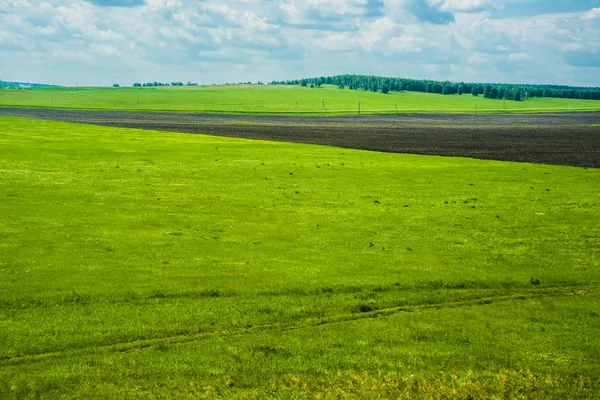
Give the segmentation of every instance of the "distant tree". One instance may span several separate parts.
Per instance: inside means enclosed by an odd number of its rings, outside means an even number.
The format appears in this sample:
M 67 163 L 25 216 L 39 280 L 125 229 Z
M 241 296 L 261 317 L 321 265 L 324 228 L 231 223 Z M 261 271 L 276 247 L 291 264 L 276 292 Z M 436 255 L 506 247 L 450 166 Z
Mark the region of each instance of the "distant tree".
M 479 94 L 478 89 L 476 85 L 473 85 L 471 92 L 472 96 L 477 97 Z
M 484 88 L 484 90 L 483 94 L 484 98 L 492 98 L 492 87 L 490 85 L 486 85 Z
M 311 81 L 310 88 L 315 88 L 314 82 L 313 84 Z
M 142 87 L 142 84 L 137 82 L 133 84 L 133 87 Z
M 389 92 L 390 90 L 388 86 L 386 85 L 385 85 L 381 88 L 381 92 L 384 94 L 390 93 Z
M 518 88 L 514 88 L 513 91 L 513 95 L 512 97 L 514 101 L 520 101 L 522 100 L 521 95 L 520 89 Z
M 121 86 L 117 83 L 116 83 L 112 85 L 113 88 L 117 88 Z
M 499 87 L 498 89 L 497 87 L 497 91 L 496 98 L 500 100 L 501 100 L 505 98 L 505 89 L 503 87 Z
M 498 93 L 499 93 L 497 88 L 495 87 L 491 87 L 489 95 L 490 97 L 488 98 L 493 99 L 497 99 L 498 97 Z

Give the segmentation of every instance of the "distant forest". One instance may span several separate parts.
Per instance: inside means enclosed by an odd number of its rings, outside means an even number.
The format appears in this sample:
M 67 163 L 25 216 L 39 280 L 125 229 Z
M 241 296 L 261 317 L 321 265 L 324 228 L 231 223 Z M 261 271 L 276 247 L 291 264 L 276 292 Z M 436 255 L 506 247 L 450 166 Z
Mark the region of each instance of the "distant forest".
M 174 86 L 198 86 L 198 84 L 193 82 L 188 82 L 185 84 L 182 82 L 169 82 L 171 83 L 165 82 L 165 83 L 154 81 L 155 82 L 141 83 L 137 82 L 132 85 L 134 87 L 153 87 Z M 119 84 L 114 84 L 113 87 L 119 87 Z
M 332 76 L 280 81 L 274 81 L 270 84 L 311 86 L 317 88 L 323 85 L 336 85 L 341 89 L 348 88 L 352 90 L 361 90 L 385 93 L 396 91 L 410 91 L 448 95 L 456 94 L 461 95 L 466 94 L 474 96 L 482 95 L 486 98 L 495 99 L 502 99 L 520 101 L 527 98 L 539 97 L 596 100 L 600 100 L 600 87 L 578 87 L 555 85 L 512 84 L 490 83 L 473 83 L 427 80 L 360 75 L 337 75 Z
M 33 83 L 25 82 L 12 82 L 2 81 L 0 78 L 0 88 L 56 88 L 61 86 L 46 84 Z

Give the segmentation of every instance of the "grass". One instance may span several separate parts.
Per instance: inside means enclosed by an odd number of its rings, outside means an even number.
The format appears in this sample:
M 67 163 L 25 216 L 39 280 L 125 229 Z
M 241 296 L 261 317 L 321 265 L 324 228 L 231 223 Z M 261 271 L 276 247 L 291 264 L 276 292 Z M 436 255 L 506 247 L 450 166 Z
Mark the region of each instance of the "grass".
M 361 113 L 449 112 L 454 113 L 519 112 L 600 111 L 600 101 L 544 98 L 535 98 L 520 102 L 493 100 L 467 95 L 453 95 L 449 96 L 412 92 L 394 92 L 386 94 L 340 89 L 332 85 L 316 89 L 298 86 L 244 85 L 226 85 L 222 86 L 188 87 L 109 88 L 98 88 L 4 89 L 0 91 L 0 106 L 37 107 L 85 109 L 224 112 L 232 113 L 337 114 L 357 114 L 359 102 Z
M 0 121 L 0 386 L 1 398 L 60 397 L 174 398 L 347 397 L 438 398 L 499 397 L 592 398 L 600 394 L 599 230 L 599 202 L 600 170 L 451 158 L 377 153 L 315 146 L 113 128 L 3 117 Z

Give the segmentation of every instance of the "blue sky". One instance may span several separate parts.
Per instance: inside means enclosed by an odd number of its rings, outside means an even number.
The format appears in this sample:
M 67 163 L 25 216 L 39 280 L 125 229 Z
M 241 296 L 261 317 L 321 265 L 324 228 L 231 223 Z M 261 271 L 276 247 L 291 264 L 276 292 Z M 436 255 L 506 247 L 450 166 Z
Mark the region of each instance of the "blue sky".
M 216 83 L 260 80 L 265 81 L 348 73 L 464 81 L 562 84 L 600 86 L 600 0 L 310 0 L 233 0 L 229 1 L 147 0 L 0 0 L 0 78 L 7 81 L 27 81 L 67 85 L 130 84 L 136 81 L 192 81 L 200 83 Z

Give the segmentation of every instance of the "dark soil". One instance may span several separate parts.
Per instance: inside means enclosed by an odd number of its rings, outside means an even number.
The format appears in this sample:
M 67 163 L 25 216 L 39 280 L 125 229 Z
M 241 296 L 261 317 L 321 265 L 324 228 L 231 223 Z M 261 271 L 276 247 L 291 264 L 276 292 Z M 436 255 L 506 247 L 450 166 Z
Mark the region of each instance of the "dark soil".
M 241 115 L 188 113 L 99 111 L 11 108 L 0 108 L 0 115 L 11 115 L 51 120 L 93 124 L 109 126 L 216 135 L 222 136 L 316 144 L 358 149 L 389 152 L 467 157 L 485 159 L 591 167 L 600 168 L 600 127 L 590 125 L 600 123 L 600 113 L 522 114 L 492 114 L 464 115 L 442 114 L 412 114 L 314 117 Z

